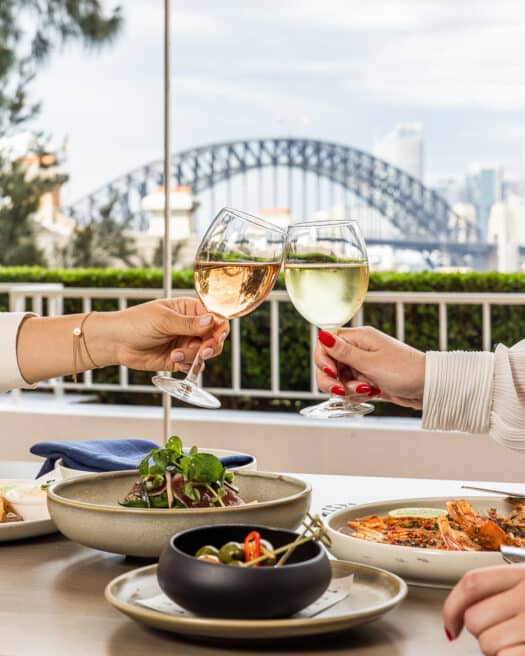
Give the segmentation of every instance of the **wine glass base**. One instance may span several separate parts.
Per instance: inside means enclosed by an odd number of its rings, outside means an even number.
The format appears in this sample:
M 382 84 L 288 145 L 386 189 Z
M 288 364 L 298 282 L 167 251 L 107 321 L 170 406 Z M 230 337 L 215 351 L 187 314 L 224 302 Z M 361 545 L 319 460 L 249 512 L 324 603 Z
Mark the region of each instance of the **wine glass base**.
M 185 379 L 177 379 L 166 376 L 154 376 L 152 379 L 153 384 L 163 391 L 180 400 L 190 404 L 205 408 L 212 409 L 220 408 L 221 404 L 219 400 L 210 393 L 201 388 L 197 384 Z
M 307 417 L 317 419 L 327 419 L 360 416 L 371 413 L 374 409 L 374 405 L 369 403 L 354 403 L 342 397 L 340 398 L 331 398 L 321 403 L 301 409 L 300 414 Z

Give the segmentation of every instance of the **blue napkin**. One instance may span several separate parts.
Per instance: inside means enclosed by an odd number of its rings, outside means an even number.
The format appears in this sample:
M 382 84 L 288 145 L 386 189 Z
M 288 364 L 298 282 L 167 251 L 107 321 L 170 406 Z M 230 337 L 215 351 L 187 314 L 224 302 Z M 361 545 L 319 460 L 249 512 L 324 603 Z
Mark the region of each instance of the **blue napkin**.
M 135 438 L 127 438 L 125 439 L 115 439 L 65 442 L 57 441 L 40 442 L 31 447 L 30 452 L 46 459 L 39 472 L 37 478 L 48 473 L 54 469 L 56 461 L 62 458 L 64 466 L 74 469 L 92 472 L 102 472 L 135 469 L 139 463 L 151 450 L 159 447 L 159 445 L 151 441 Z M 233 468 L 248 464 L 253 461 L 253 457 L 245 454 L 240 454 L 219 458 L 225 468 Z

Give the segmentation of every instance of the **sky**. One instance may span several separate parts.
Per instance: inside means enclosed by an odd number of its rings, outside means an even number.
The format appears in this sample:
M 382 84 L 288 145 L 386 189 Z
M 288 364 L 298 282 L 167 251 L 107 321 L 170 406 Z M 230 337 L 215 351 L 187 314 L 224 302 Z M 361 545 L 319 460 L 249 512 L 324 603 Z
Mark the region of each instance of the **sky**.
M 372 150 L 375 141 L 401 122 L 421 122 L 425 140 L 425 180 L 430 183 L 449 175 L 460 175 L 474 162 L 502 162 L 507 177 L 518 178 L 525 169 L 525 85 L 522 80 L 525 57 L 525 0 L 263 0 L 172 0 L 172 86 L 173 100 L 172 133 L 173 151 L 222 140 L 283 135 L 314 137 Z M 68 166 L 71 178 L 66 190 L 66 202 L 75 200 L 129 170 L 162 156 L 163 0 L 120 0 L 126 23 L 115 45 L 93 53 L 75 45 L 55 54 L 36 79 L 33 94 L 42 100 L 43 110 L 35 126 L 50 134 L 57 145 L 68 138 Z

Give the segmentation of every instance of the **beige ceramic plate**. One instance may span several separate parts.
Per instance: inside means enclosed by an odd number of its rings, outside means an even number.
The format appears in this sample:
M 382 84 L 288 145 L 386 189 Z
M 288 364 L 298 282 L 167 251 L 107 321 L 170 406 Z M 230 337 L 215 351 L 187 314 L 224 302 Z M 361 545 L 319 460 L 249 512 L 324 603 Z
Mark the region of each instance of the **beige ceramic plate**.
M 347 521 L 370 515 L 386 515 L 393 509 L 407 507 L 429 507 L 446 509 L 446 503 L 452 497 L 435 497 L 433 498 L 415 498 L 356 505 L 334 513 L 327 518 L 326 522 L 332 543 L 331 551 L 336 557 L 344 560 L 362 562 L 394 572 L 413 584 L 437 587 L 450 587 L 468 570 L 481 567 L 504 564 L 500 552 L 447 551 L 391 545 L 362 540 L 352 537 L 352 531 L 347 526 Z M 501 497 L 475 496 L 477 497 L 460 497 L 469 501 L 476 510 L 483 511 L 493 507 L 503 513 L 508 513 L 512 506 Z
M 309 484 L 297 478 L 285 475 L 245 470 L 235 473 L 235 483 L 247 505 L 223 508 L 169 509 L 146 509 L 121 507 L 118 503 L 138 479 L 138 471 L 116 472 L 90 475 L 56 483 L 48 490 L 48 505 L 51 516 L 57 527 L 65 536 L 81 544 L 106 551 L 134 556 L 158 558 L 169 537 L 178 532 L 193 527 L 212 524 L 235 523 L 264 525 L 294 530 L 301 524 L 310 506 L 311 488 Z
M 18 540 L 46 535 L 58 531 L 51 519 L 45 519 L 41 520 L 22 521 L 12 522 L 0 522 L 0 542 L 4 542 Z M 26 479 L 0 479 L 0 491 L 8 486 L 25 485 L 34 481 Z
M 170 615 L 145 608 L 136 603 L 136 599 L 146 599 L 161 594 L 156 575 L 158 567 L 154 565 L 134 570 L 118 577 L 109 583 L 105 591 L 106 599 L 119 610 L 133 619 L 150 626 L 179 634 L 217 639 L 270 639 L 334 633 L 342 631 L 377 618 L 399 605 L 407 594 L 407 586 L 400 578 L 386 571 L 360 564 L 332 561 L 333 578 L 337 578 L 354 574 L 354 580 L 349 597 L 315 617 L 305 619 L 250 620 L 230 620 Z

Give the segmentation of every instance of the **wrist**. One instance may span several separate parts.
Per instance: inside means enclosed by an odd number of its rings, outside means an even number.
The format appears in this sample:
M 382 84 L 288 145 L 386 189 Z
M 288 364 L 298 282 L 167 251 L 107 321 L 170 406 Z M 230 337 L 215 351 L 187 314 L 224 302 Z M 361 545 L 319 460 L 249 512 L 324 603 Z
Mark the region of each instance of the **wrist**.
M 86 320 L 84 326 L 84 335 L 89 355 L 98 368 L 119 364 L 119 355 L 118 357 L 121 336 L 119 329 L 119 318 L 121 313 L 117 311 L 113 312 L 93 312 Z

